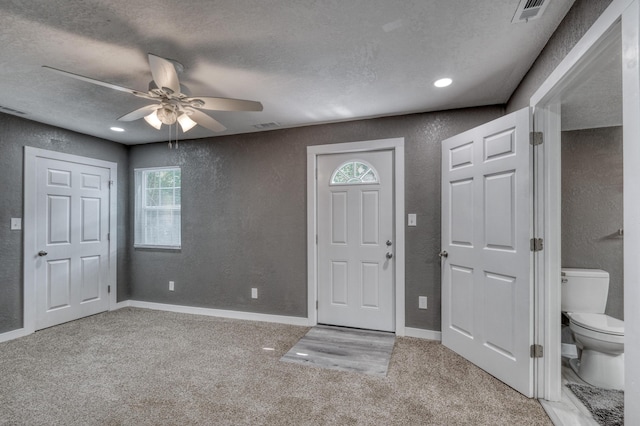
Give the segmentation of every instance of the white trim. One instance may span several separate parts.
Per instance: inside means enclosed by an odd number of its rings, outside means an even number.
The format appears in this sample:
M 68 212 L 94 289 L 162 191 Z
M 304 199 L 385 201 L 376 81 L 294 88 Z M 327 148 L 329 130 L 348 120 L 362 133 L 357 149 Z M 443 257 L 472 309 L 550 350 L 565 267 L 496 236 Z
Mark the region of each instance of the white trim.
M 190 314 L 216 317 L 233 319 L 285 324 L 299 326 L 308 326 L 308 318 L 276 315 L 256 313 L 240 311 L 225 310 L 186 306 L 131 300 L 125 305 L 131 307 Z
M 0 343 L 27 336 L 28 335 L 32 333 L 33 332 L 30 332 L 24 328 L 19 328 L 21 329 L 14 330 L 0 334 Z
M 110 174 L 111 188 L 110 192 L 109 253 L 109 276 L 107 284 L 111 286 L 111 291 L 109 299 L 109 309 L 116 305 L 117 299 L 117 164 L 113 162 L 25 146 L 24 151 L 24 206 L 23 279 L 24 298 L 23 325 L 26 335 L 35 331 L 36 314 L 35 307 L 36 302 L 35 277 L 35 269 L 30 259 L 33 259 L 33 253 L 37 252 L 36 243 L 35 223 L 36 217 L 36 159 L 39 157 L 94 166 L 108 169 Z
M 623 191 L 624 203 L 624 277 L 625 371 L 624 419 L 627 424 L 640 424 L 640 350 L 640 311 L 638 307 L 640 300 L 640 233 L 640 169 L 638 165 L 640 158 L 640 6 L 638 1 L 634 1 L 632 5 L 625 10 L 622 16 L 623 84 L 623 173 L 624 187 Z
M 404 220 L 405 212 L 404 177 L 404 138 L 394 138 L 325 145 L 307 146 L 307 253 L 308 275 L 308 325 L 313 326 L 317 324 L 317 312 L 316 308 L 317 294 L 317 249 L 316 240 L 317 218 L 316 210 L 317 197 L 316 174 L 317 156 L 321 155 L 351 152 L 362 152 L 389 149 L 394 150 L 394 183 L 395 209 L 394 213 L 396 246 L 395 251 L 396 262 L 395 267 L 395 332 L 397 336 L 405 336 L 405 233 Z
M 640 122 L 640 71 L 638 62 L 640 55 L 640 10 L 637 0 L 614 0 L 539 88 L 530 99 L 530 104 L 541 117 L 543 127 L 549 131 L 549 135 L 545 135 L 544 151 L 543 182 L 545 193 L 543 200 L 545 250 L 543 254 L 543 276 L 537 280 L 538 293 L 542 295 L 536 308 L 535 322 L 545 346 L 545 356 L 538 366 L 541 370 L 538 375 L 538 396 L 550 400 L 558 400 L 560 396 L 561 377 L 554 372 L 559 370 L 561 344 L 557 324 L 560 311 L 560 296 L 556 280 L 549 275 L 556 273 L 560 265 L 560 248 L 558 215 L 559 203 L 556 185 L 559 181 L 558 172 L 560 158 L 552 155 L 559 149 L 559 123 L 554 123 L 554 114 L 559 114 L 558 101 L 564 91 L 571 88 L 576 79 L 590 62 L 606 45 L 607 36 L 622 17 L 623 65 L 623 133 L 625 198 L 624 209 L 625 237 L 624 241 L 625 347 L 625 419 L 632 424 L 640 422 L 640 407 L 634 402 L 640 399 L 640 376 L 638 359 L 640 354 L 640 330 L 636 330 L 640 322 L 640 315 L 636 306 L 640 297 L 640 263 L 637 258 L 640 251 L 640 203 L 637 190 L 640 185 L 640 170 L 637 166 L 640 155 Z
M 560 238 L 550 237 L 555 235 L 559 236 L 561 231 L 561 188 L 559 184 L 561 177 L 561 147 L 559 142 L 561 133 L 560 112 L 560 104 L 556 102 L 541 108 L 536 108 L 534 119 L 534 130 L 543 132 L 545 140 L 542 145 L 537 146 L 534 176 L 536 189 L 534 204 L 536 237 L 544 239 L 544 249 L 540 252 L 535 253 L 535 275 L 534 292 L 535 302 L 534 318 L 535 342 L 544 346 L 545 357 L 535 360 L 535 375 L 536 391 L 535 396 L 552 401 L 561 401 L 561 351 L 560 342 L 561 338 L 560 309 L 560 283 L 561 255 Z
M 614 23 L 620 18 L 623 12 L 634 0 L 613 0 L 613 1 L 572 49 L 532 96 L 530 100 L 530 106 L 535 107 L 545 102 L 548 102 L 550 97 L 559 94 L 558 89 L 558 85 L 567 81 L 571 74 L 576 71 L 580 64 L 589 52 L 601 39 L 609 30 Z
M 439 331 L 428 330 L 409 327 L 405 327 L 405 337 L 411 337 L 441 342 L 442 338 L 441 337 L 442 333 Z
M 151 207 L 146 207 L 146 172 L 174 171 L 179 171 L 181 177 L 181 166 L 161 166 L 158 167 L 134 168 L 134 212 L 133 231 L 134 249 L 147 249 L 177 251 L 181 251 L 182 231 L 182 209 L 181 202 L 179 207 L 167 207 L 163 206 Z M 158 211 L 180 212 L 180 240 L 178 244 L 148 244 L 146 241 L 146 236 L 144 232 L 146 216 L 145 213 L 147 210 Z M 144 241 L 139 243 L 139 239 Z M 180 192 L 182 187 L 180 183 Z
M 128 307 L 132 306 L 131 305 L 131 301 L 130 300 L 126 300 L 121 302 L 116 303 L 111 311 L 113 311 Z

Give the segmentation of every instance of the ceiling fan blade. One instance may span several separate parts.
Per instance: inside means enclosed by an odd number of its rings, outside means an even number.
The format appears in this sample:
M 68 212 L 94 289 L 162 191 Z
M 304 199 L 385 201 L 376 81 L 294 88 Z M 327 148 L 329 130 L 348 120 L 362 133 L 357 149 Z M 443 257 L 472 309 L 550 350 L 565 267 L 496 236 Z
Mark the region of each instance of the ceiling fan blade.
M 189 118 L 194 121 L 199 125 L 215 132 L 221 132 L 227 129 L 226 127 L 208 115 L 200 111 L 191 109 L 190 110 Z
M 200 108 L 208 110 L 227 111 L 263 111 L 263 106 L 260 102 L 247 100 L 213 97 L 186 98 L 187 102 L 197 101 L 200 100 L 205 104 Z
M 48 66 L 44 65 L 42 67 L 53 71 L 66 76 L 83 81 L 97 85 L 120 91 L 132 94 L 132 95 L 140 97 L 147 99 L 155 99 L 147 93 L 128 88 L 110 83 L 80 75 Z
M 116 120 L 123 121 L 134 121 L 144 117 L 150 114 L 162 106 L 159 104 L 152 104 L 140 108 L 135 110 L 120 117 Z
M 172 62 L 150 53 L 148 55 L 152 76 L 154 81 L 159 88 L 168 89 L 176 94 L 180 94 L 180 85 L 177 73 L 175 67 Z

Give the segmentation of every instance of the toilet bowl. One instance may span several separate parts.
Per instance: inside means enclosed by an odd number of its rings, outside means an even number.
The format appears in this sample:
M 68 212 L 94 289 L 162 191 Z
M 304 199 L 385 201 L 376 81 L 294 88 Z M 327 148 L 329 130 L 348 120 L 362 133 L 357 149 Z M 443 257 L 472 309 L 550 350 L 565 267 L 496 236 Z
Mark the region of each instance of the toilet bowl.
M 610 389 L 624 389 L 624 322 L 604 314 L 608 294 L 609 274 L 605 271 L 593 269 L 562 268 L 562 298 L 561 302 L 562 310 L 569 319 L 569 326 L 579 351 L 579 358 L 575 358 L 570 361 L 571 367 L 581 379 L 594 386 Z
M 579 377 L 588 383 L 595 386 L 610 389 L 624 390 L 624 322 L 603 314 L 585 313 L 569 313 L 570 323 L 570 329 L 573 333 L 576 345 L 580 350 L 580 357 L 571 360 L 570 365 Z

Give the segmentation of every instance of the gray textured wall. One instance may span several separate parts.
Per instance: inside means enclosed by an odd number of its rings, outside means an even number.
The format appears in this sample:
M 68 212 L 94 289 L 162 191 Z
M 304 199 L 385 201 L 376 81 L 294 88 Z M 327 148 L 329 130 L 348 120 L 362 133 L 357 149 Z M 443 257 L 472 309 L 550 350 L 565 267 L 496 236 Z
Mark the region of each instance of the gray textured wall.
M 576 0 L 574 4 L 548 42 L 509 100 L 506 109 L 507 113 L 529 106 L 530 98 L 551 73 L 610 4 L 613 0 Z
M 22 283 L 23 245 L 22 231 L 10 231 L 9 226 L 11 217 L 23 217 L 23 170 L 24 146 L 28 146 L 111 161 L 118 163 L 118 181 L 119 185 L 118 204 L 118 235 L 125 236 L 128 232 L 127 212 L 128 180 L 127 147 L 122 145 L 0 113 L 0 167 L 1 173 L 0 196 L 3 202 L 0 202 L 0 333 L 17 329 L 22 327 L 23 313 Z M 124 238 L 120 238 L 118 246 L 118 300 L 128 300 L 128 281 L 127 246 Z
M 562 132 L 562 266 L 567 267 L 590 268 L 604 269 L 610 273 L 610 286 L 606 314 L 624 320 L 623 303 L 623 238 L 617 235 L 617 230 L 623 227 L 623 156 L 622 127 L 605 128 Z
M 137 145 L 130 149 L 130 180 L 134 168 L 177 164 L 183 168 L 182 213 L 183 217 L 182 250 L 178 252 L 137 249 L 131 253 L 132 277 L 132 299 L 165 303 L 304 317 L 307 313 L 306 210 L 306 146 L 398 137 L 405 137 L 405 207 L 407 213 L 417 213 L 417 227 L 406 228 L 406 326 L 440 331 L 440 268 L 437 254 L 440 249 L 440 176 L 441 140 L 501 116 L 503 107 L 489 107 L 365 120 L 225 137 L 181 143 L 179 150 L 169 150 L 166 144 Z M 429 310 L 417 309 L 419 294 L 429 296 Z M 250 287 L 259 288 L 259 299 L 250 298 Z M 168 280 L 176 281 L 175 292 L 168 292 Z
M 9 218 L 22 215 L 22 145 L 28 145 L 115 161 L 119 163 L 119 235 L 128 235 L 128 242 L 120 238 L 118 266 L 118 297 L 161 302 L 297 316 L 306 316 L 305 193 L 305 147 L 309 145 L 395 137 L 406 137 L 406 213 L 418 213 L 418 228 L 406 228 L 406 326 L 440 330 L 440 271 L 436 254 L 440 246 L 440 140 L 502 115 L 502 107 L 483 108 L 385 118 L 228 137 L 183 143 L 178 151 L 168 151 L 163 144 L 132 147 L 128 158 L 126 147 L 0 114 L 0 165 L 3 171 L 0 223 L 8 224 Z M 133 177 L 133 168 L 177 163 L 185 168 L 183 211 L 183 249 L 179 252 L 131 250 L 132 234 L 127 226 L 133 215 L 125 208 L 132 200 L 123 189 Z M 514 111 L 528 105 L 530 97 L 612 0 L 577 0 L 509 101 L 507 111 Z M 22 319 L 21 232 L 9 232 L 8 225 L 0 229 L 0 332 L 20 327 Z M 425 311 L 417 309 L 417 295 L 428 295 L 430 308 Z M 260 299 L 251 301 L 248 289 L 252 286 L 260 288 Z M 168 279 L 176 280 L 176 292 L 168 293 Z M 132 165 L 127 170 L 127 157 Z M 131 254 L 131 267 L 126 260 Z

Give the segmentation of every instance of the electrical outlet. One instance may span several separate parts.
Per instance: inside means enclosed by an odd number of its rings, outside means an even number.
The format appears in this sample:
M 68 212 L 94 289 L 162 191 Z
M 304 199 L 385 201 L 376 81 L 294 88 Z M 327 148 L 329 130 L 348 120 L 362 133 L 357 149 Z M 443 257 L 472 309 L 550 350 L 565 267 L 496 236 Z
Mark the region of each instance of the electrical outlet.
M 22 228 L 22 219 L 20 218 L 11 218 L 10 225 L 10 229 L 13 230 L 21 230 Z
M 169 281 L 169 291 L 174 291 L 174 281 Z
M 251 288 L 251 298 L 253 299 L 257 299 L 258 297 L 258 289 L 256 288 Z
M 419 296 L 419 309 L 427 309 L 427 297 L 425 296 Z

